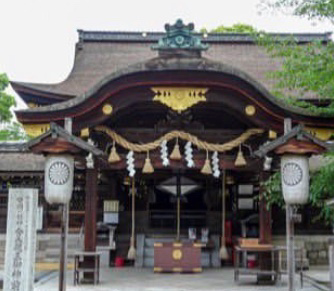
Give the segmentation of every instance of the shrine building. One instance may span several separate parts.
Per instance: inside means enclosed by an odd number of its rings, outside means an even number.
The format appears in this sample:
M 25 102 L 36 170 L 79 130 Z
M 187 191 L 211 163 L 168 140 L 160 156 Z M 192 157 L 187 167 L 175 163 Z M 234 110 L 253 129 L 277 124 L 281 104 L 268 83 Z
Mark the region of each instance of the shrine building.
M 247 34 L 195 34 L 193 24 L 185 25 L 180 19 L 174 25 L 165 25 L 165 32 L 104 32 L 79 30 L 73 68 L 65 81 L 55 84 L 41 84 L 12 81 L 11 85 L 30 109 L 16 111 L 17 118 L 33 141 L 21 144 L 1 144 L 0 178 L 2 186 L 0 200 L 0 230 L 5 234 L 6 226 L 8 187 L 39 187 L 39 235 L 40 261 L 47 257 L 48 249 L 59 232 L 61 213 L 58 205 L 49 205 L 44 198 L 44 168 L 45 154 L 56 154 L 59 149 L 75 156 L 74 188 L 70 204 L 70 252 L 83 247 L 86 251 L 93 251 L 107 245 L 114 252 L 112 256 L 126 258 L 130 245 L 135 246 L 136 256 L 133 264 L 140 267 L 154 267 L 153 245 L 166 242 L 210 242 L 210 247 L 201 253 L 201 267 L 220 267 L 222 262 L 219 253 L 221 244 L 225 243 L 231 259 L 233 246 L 239 237 L 257 237 L 261 243 L 271 244 L 277 240 L 285 240 L 285 211 L 276 207 L 268 210 L 261 196 L 262 184 L 279 166 L 279 159 L 274 155 L 261 158 L 253 154 L 263 145 L 284 134 L 284 120 L 291 119 L 293 127 L 300 125 L 325 143 L 334 132 L 333 118 L 322 117 L 283 102 L 271 93 L 276 83 L 266 75 L 281 66 L 282 60 L 273 58 Z M 302 221 L 296 225 L 297 236 L 328 235 L 332 232 L 329 227 L 313 222 L 314 212 L 310 206 L 302 208 Z M 330 33 L 294 34 L 300 46 L 316 40 L 326 43 L 330 42 Z M 65 133 L 63 129 L 66 117 L 72 121 L 72 133 Z M 69 144 L 85 149 L 76 152 Z M 106 230 L 114 232 L 112 241 Z M 289 34 L 276 34 L 283 39 Z M 57 142 L 51 140 L 56 136 Z

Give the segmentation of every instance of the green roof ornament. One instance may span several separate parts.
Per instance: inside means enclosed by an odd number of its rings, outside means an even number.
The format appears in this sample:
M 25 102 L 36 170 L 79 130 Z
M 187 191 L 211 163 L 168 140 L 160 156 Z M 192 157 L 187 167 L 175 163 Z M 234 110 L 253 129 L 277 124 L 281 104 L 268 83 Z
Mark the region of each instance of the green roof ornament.
M 157 45 L 153 45 L 152 48 L 154 50 L 164 51 L 177 49 L 180 50 L 200 51 L 209 49 L 207 44 L 202 44 L 200 38 L 195 36 L 193 31 L 194 29 L 194 24 L 192 23 L 185 25 L 181 19 L 178 19 L 174 25 L 165 24 L 166 35 L 160 39 Z

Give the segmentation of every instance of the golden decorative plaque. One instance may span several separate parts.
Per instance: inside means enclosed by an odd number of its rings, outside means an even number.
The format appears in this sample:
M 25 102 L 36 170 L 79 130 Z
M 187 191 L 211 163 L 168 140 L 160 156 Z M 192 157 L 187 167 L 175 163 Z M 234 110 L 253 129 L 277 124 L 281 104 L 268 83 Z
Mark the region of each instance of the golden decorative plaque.
M 28 136 L 32 137 L 36 137 L 46 132 L 50 129 L 50 124 L 48 123 L 46 124 L 23 124 L 23 127 Z
M 330 139 L 334 134 L 334 129 L 328 128 L 320 128 L 304 127 L 305 131 L 311 134 L 319 139 L 323 141 L 326 141 Z
M 158 101 L 176 111 L 179 113 L 191 107 L 199 102 L 203 102 L 207 100 L 205 95 L 209 88 L 175 87 L 153 87 L 152 90 L 155 94 L 153 101 Z
M 182 256 L 182 251 L 179 249 L 175 249 L 174 251 L 173 249 L 172 256 L 174 260 L 181 260 Z

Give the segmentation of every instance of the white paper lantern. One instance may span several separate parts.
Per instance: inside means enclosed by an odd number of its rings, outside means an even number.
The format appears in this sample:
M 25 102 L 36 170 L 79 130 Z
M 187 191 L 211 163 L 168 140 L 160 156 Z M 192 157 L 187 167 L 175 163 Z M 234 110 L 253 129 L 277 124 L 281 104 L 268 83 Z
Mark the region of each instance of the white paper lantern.
M 71 198 L 73 189 L 74 164 L 74 160 L 73 156 L 67 155 L 49 155 L 46 157 L 45 168 L 45 195 L 46 201 L 50 204 L 64 204 L 69 202 Z
M 281 178 L 282 188 L 284 199 L 287 204 L 304 204 L 308 202 L 309 194 L 309 166 L 308 157 L 304 155 L 296 155 L 291 154 L 287 155 L 283 155 L 281 158 Z

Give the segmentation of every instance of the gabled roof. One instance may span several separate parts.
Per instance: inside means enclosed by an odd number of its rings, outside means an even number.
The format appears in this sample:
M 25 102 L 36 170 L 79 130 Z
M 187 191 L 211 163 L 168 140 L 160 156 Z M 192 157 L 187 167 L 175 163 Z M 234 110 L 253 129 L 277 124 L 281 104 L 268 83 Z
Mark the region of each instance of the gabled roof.
M 43 155 L 35 154 L 27 152 L 18 151 L 16 152 L 10 152 L 0 153 L 0 172 L 44 172 L 45 158 Z
M 279 154 L 283 151 L 288 151 L 291 149 L 296 149 L 296 147 L 300 147 L 300 153 L 309 153 L 320 154 L 321 148 L 323 153 L 330 148 L 329 145 L 310 134 L 304 131 L 302 125 L 298 125 L 286 134 L 278 138 L 273 141 L 262 146 L 256 151 L 254 152 L 254 156 L 263 157 L 270 152 L 279 150 Z M 299 141 L 306 142 L 307 148 L 301 148 L 306 144 L 298 143 Z M 288 145 L 286 144 L 290 143 L 290 149 L 286 148 L 283 149 L 284 145 Z M 309 146 L 311 144 L 313 144 L 317 147 L 311 149 Z M 314 150 L 317 152 L 312 152 Z
M 51 123 L 50 130 L 41 135 L 37 137 L 25 144 L 25 148 L 39 153 L 46 153 L 50 152 L 54 153 L 58 151 L 61 152 L 71 151 L 74 153 L 78 152 L 83 151 L 90 153 L 96 156 L 103 156 L 104 152 L 94 146 L 75 136 L 71 134 L 67 131 L 61 127 L 54 123 Z M 53 149 L 56 145 L 57 149 Z M 65 148 L 61 147 L 65 146 Z

